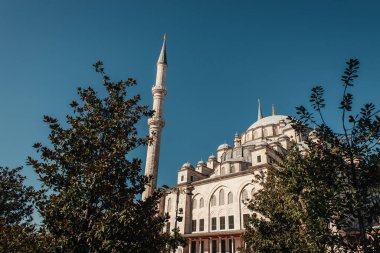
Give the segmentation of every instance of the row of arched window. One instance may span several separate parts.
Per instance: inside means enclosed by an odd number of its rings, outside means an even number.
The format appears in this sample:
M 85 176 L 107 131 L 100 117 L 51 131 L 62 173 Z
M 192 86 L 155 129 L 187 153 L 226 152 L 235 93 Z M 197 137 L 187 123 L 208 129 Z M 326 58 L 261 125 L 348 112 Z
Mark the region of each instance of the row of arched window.
M 203 208 L 204 206 L 204 200 L 202 197 L 199 201 L 199 208 Z M 195 199 L 193 199 L 193 201 L 192 205 L 193 209 L 197 209 L 198 208 L 197 205 L 197 200 Z
M 233 195 L 231 191 L 227 195 L 227 202 L 226 204 L 225 196 L 225 192 L 222 188 L 219 192 L 219 200 L 218 202 L 219 206 L 227 204 L 231 204 L 233 203 Z M 202 208 L 204 207 L 204 199 L 200 198 L 198 202 L 197 199 L 193 199 L 192 203 L 192 207 L 193 209 Z M 245 188 L 241 194 L 243 202 L 249 200 L 248 192 Z M 211 207 L 216 206 L 217 204 L 217 198 L 215 194 L 213 194 L 210 200 L 210 203 Z M 167 204 L 167 211 L 170 212 L 172 211 L 172 202 L 171 198 L 169 198 Z M 254 189 L 252 189 L 252 194 L 251 192 L 252 196 L 254 192 Z
M 264 137 L 268 137 L 268 129 L 267 128 L 261 129 L 249 132 L 249 134 L 248 132 L 245 138 L 247 139 L 244 141 L 256 140 L 254 139 L 258 138 L 258 132 L 256 131 L 262 131 L 262 136 Z M 278 135 L 278 126 L 272 128 L 273 133 L 273 137 L 274 136 Z
M 224 189 L 221 189 L 219 192 L 219 205 L 223 205 L 226 204 L 225 197 L 225 193 Z M 233 196 L 232 192 L 229 192 L 227 195 L 227 204 L 232 204 L 233 202 Z M 217 198 L 215 194 L 211 197 L 210 201 L 210 205 L 212 206 L 216 206 L 217 202 Z M 199 201 L 199 208 L 203 208 L 204 206 L 204 200 L 202 197 Z M 198 203 L 196 199 L 194 199 L 193 202 L 193 209 L 195 209 L 198 207 L 197 204 Z

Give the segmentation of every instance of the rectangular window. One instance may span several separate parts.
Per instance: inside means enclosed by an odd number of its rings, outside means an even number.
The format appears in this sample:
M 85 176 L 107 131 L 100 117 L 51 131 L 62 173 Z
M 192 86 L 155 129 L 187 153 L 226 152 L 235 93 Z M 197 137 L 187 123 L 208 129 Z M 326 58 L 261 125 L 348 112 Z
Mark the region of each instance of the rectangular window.
M 203 253 L 204 253 L 204 241 L 201 241 L 200 244 L 200 252 Z
M 192 220 L 192 231 L 196 231 L 196 220 Z
M 225 217 L 220 217 L 220 230 L 224 230 L 225 228 Z
M 200 231 L 204 231 L 204 219 L 200 219 L 199 230 Z
M 249 214 L 243 214 L 243 223 L 244 229 L 248 224 Z
M 181 176 L 181 181 L 184 181 L 184 175 Z
M 228 216 L 229 229 L 234 229 L 234 216 Z
M 190 178 L 191 183 L 192 181 L 193 183 L 193 179 L 194 179 L 192 175 Z
M 261 163 L 261 155 L 260 155 L 258 156 L 257 157 L 257 163 Z
M 167 222 L 166 227 L 166 232 L 169 233 L 170 233 L 170 222 Z
M 211 230 L 216 230 L 217 228 L 217 221 L 216 217 L 213 217 L 212 219 Z

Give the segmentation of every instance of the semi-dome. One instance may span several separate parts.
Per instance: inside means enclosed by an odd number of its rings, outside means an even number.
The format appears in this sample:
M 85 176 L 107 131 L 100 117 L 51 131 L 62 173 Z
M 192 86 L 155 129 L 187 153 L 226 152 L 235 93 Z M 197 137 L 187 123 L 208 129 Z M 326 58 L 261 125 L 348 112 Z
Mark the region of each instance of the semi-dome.
M 285 115 L 275 115 L 271 116 L 268 116 L 261 119 L 252 124 L 247 130 L 253 129 L 262 126 L 274 124 L 278 124 L 281 120 L 285 120 L 285 122 L 288 122 L 287 118 L 289 117 Z
M 230 149 L 231 148 L 228 144 L 224 143 L 225 144 L 221 144 L 217 149 L 218 150 L 226 149 Z

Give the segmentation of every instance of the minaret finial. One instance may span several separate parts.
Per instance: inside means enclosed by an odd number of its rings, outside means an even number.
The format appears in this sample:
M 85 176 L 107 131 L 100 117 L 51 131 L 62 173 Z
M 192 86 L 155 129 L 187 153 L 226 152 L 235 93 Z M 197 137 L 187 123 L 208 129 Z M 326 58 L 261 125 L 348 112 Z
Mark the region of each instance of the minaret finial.
M 276 115 L 275 106 L 276 105 L 272 104 L 272 116 L 275 116 Z
M 261 109 L 260 99 L 258 99 L 258 120 L 262 119 L 263 117 Z
M 166 47 L 166 33 L 164 33 L 163 39 L 163 43 L 159 58 L 158 59 L 157 64 L 165 64 L 167 65 Z

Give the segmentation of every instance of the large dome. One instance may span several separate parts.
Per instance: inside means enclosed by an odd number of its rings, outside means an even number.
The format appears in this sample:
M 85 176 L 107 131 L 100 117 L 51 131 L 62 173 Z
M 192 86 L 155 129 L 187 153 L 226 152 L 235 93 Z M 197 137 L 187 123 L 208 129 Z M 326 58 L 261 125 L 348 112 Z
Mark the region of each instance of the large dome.
M 288 116 L 282 115 L 273 115 L 275 116 L 271 116 L 265 117 L 257 121 L 250 126 L 247 130 L 253 129 L 257 127 L 262 126 L 274 124 L 278 124 L 281 120 L 285 120 L 285 122 L 288 122 L 287 117 L 288 119 Z

